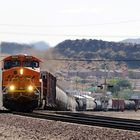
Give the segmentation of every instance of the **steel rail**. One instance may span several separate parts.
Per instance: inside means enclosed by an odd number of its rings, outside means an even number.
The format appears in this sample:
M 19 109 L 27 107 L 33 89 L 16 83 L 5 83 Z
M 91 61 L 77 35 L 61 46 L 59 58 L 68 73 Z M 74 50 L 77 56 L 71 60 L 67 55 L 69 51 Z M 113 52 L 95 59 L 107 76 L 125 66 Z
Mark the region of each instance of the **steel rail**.
M 77 113 L 71 112 L 61 112 L 63 111 L 57 112 L 57 111 L 54 113 L 59 114 L 66 115 L 78 117 L 94 118 L 97 119 L 103 119 L 116 121 L 120 121 L 120 120 L 124 122 L 131 122 L 140 124 L 140 120 L 133 119 L 123 118 L 119 118 L 106 116 L 100 115 L 101 116 L 97 115 L 92 114 L 94 115 L 87 114 L 84 112 L 75 112 Z
M 11 113 L 11 111 L 7 110 L 1 110 L 0 108 L 0 113 Z
M 67 114 L 63 114 L 59 113 L 61 114 L 48 113 L 44 112 L 46 113 L 42 113 L 38 112 L 40 113 L 35 112 L 31 113 L 13 112 L 12 112 L 12 114 L 25 116 L 30 117 L 39 118 L 43 119 L 59 121 L 72 123 L 88 125 L 93 126 L 98 126 L 111 128 L 127 130 L 140 131 L 140 122 L 136 121 L 136 122 L 130 120 L 125 121 L 125 119 L 117 118 L 116 120 L 110 119 L 111 117 L 108 119 L 108 118 L 103 116 L 101 117 L 97 116 L 99 117 L 90 116 L 86 115 L 85 116 L 82 114 L 83 115 L 77 114 L 77 116 L 71 113 Z

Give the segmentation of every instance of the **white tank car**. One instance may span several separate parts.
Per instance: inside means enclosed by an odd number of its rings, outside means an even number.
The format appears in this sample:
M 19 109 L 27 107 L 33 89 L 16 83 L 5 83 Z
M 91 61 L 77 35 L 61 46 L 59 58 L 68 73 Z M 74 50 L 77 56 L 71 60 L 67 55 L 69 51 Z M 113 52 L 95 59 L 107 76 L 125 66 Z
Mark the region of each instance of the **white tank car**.
M 95 99 L 93 97 L 86 95 L 82 95 L 86 100 L 86 108 L 87 112 L 89 110 L 94 110 L 96 107 Z
M 109 99 L 107 107 L 107 110 L 112 110 L 112 99 Z
M 76 111 L 77 105 L 77 103 L 74 97 L 74 96 L 67 94 L 68 99 L 67 102 L 67 110 L 74 111 Z
M 75 99 L 77 103 L 77 107 L 76 110 L 79 111 L 85 111 L 86 109 L 86 101 L 85 97 L 83 97 L 79 95 L 74 95 Z
M 100 100 L 96 100 L 95 98 L 95 102 L 96 106 L 94 110 L 99 111 L 101 111 L 102 107 L 101 101 Z
M 125 105 L 125 109 L 130 110 L 131 109 L 135 109 L 135 102 L 134 101 L 126 100 L 124 101 Z
M 67 102 L 68 98 L 65 92 L 61 89 L 57 87 L 56 88 L 56 101 L 57 109 L 60 110 L 67 110 L 67 104 L 68 100 Z
M 56 101 L 57 109 L 60 110 L 66 110 L 75 111 L 76 109 L 77 104 L 75 100 L 75 98 L 70 95 L 66 94 L 61 88 L 57 87 L 56 88 Z
M 130 101 L 130 109 L 135 109 L 135 105 L 136 105 L 135 101 Z

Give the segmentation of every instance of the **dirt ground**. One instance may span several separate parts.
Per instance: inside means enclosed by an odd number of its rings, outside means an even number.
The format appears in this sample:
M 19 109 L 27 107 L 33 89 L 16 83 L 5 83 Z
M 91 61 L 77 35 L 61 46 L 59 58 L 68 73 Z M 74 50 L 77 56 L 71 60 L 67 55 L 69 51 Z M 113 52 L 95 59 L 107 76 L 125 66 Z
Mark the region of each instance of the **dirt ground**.
M 0 140 L 115 140 L 139 140 L 140 138 L 140 132 L 129 131 L 116 129 L 105 128 L 99 127 L 95 127 L 83 125 L 79 125 L 70 123 L 65 123 L 58 121 L 51 121 L 40 119 L 31 118 L 23 116 L 14 115 L 10 114 L 6 114 L 2 113 L 4 114 L 0 114 Z

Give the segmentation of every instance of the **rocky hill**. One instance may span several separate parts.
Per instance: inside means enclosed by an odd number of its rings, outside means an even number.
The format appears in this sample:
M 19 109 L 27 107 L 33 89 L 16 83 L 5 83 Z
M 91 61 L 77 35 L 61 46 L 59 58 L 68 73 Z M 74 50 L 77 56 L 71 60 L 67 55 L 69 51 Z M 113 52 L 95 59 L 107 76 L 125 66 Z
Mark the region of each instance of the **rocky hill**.
M 84 39 L 80 40 L 76 39 L 78 40 L 65 40 L 65 41 L 60 43 L 54 48 L 54 52 L 58 53 L 65 58 L 86 59 L 111 59 L 115 60 L 117 59 L 121 60 L 121 59 L 125 60 L 132 59 L 132 60 L 139 59 L 140 61 L 140 44 L 123 43 L 119 42 L 111 42 L 99 40 L 88 40 Z M 140 67 L 140 62 L 127 62 L 128 65 L 132 67 Z

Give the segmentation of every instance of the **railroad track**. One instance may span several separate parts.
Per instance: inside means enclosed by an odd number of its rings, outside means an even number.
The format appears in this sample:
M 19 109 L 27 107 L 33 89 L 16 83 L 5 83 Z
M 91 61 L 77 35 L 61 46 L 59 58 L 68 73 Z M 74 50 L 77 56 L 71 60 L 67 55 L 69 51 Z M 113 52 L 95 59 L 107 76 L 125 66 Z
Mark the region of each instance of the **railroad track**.
M 93 126 L 98 126 L 111 128 L 122 129 L 127 130 L 140 131 L 140 121 L 138 120 L 125 119 L 109 117 L 100 116 L 88 115 L 80 113 L 62 112 L 49 113 L 45 112 L 40 112 L 34 111 L 36 112 L 31 113 L 13 112 L 13 114 L 25 116 L 31 117 L 44 119 L 51 120 L 66 122 L 73 123 L 88 125 Z
M 0 113 L 11 113 L 11 111 L 7 110 L 0 110 Z

